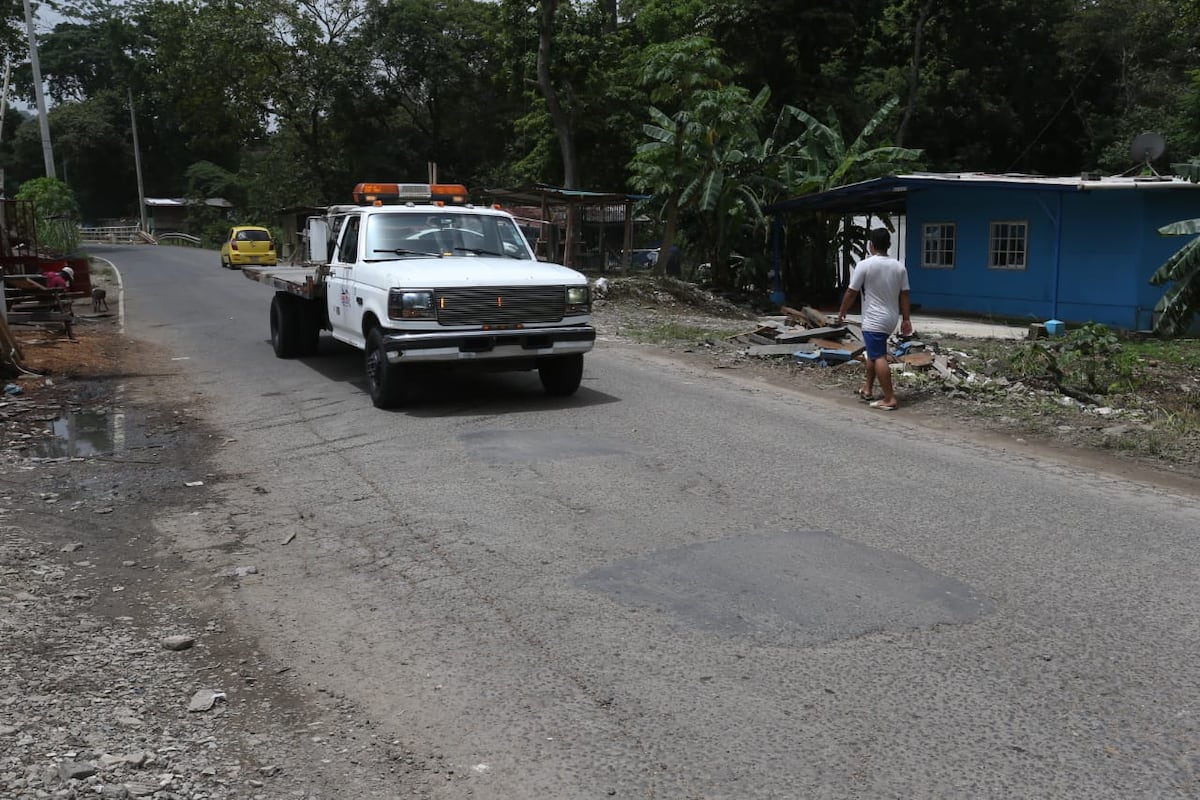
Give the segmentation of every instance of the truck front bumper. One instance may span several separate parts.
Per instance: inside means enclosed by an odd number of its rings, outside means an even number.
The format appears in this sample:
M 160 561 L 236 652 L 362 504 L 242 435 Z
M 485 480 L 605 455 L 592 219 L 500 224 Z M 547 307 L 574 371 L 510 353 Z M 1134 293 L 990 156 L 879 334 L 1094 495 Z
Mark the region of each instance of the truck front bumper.
M 384 347 L 389 363 L 410 362 L 456 362 L 478 360 L 526 359 L 584 353 L 593 348 L 596 330 L 590 325 L 573 325 L 560 327 L 489 331 L 458 331 L 407 333 L 392 332 L 384 335 Z

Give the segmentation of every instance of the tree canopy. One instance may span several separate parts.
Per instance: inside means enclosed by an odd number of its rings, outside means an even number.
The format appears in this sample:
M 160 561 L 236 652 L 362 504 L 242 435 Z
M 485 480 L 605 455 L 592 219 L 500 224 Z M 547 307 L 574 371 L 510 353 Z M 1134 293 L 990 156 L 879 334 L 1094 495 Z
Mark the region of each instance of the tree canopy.
M 546 183 L 602 191 L 645 191 L 655 196 L 646 210 L 664 227 L 655 239 L 680 242 L 693 260 L 722 265 L 731 251 L 766 251 L 766 233 L 755 207 L 792 192 L 857 180 L 917 158 L 926 170 L 1014 171 L 1057 175 L 1128 170 L 1128 142 L 1147 129 L 1167 136 L 1164 164 L 1200 154 L 1200 0 L 965 0 L 955 3 L 912 0 L 507 0 L 80 0 L 55 4 L 65 20 L 37 38 L 59 174 L 72 187 L 85 220 L 138 216 L 131 119 L 136 119 L 147 196 L 185 196 L 199 174 L 227 174 L 244 218 L 266 221 L 280 208 L 343 201 L 358 180 L 422 180 L 432 162 L 440 178 L 480 188 Z M 43 173 L 37 120 L 10 111 L 0 138 L 0 160 L 11 191 Z M 1 7 L 0 46 L 12 60 L 12 98 L 33 102 L 21 3 Z

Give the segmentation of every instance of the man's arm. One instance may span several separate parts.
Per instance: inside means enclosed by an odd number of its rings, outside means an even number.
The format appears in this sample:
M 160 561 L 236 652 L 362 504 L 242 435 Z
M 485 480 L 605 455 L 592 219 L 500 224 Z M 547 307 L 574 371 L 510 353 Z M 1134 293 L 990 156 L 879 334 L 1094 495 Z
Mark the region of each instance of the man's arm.
M 899 333 L 903 336 L 911 335 L 912 331 L 910 295 L 910 291 L 906 289 L 901 291 L 899 295 L 899 303 L 902 320 Z
M 857 290 L 848 287 L 845 292 L 837 319 L 839 325 L 843 323 L 847 312 L 853 305 L 859 294 Z M 907 303 L 906 298 L 903 302 Z

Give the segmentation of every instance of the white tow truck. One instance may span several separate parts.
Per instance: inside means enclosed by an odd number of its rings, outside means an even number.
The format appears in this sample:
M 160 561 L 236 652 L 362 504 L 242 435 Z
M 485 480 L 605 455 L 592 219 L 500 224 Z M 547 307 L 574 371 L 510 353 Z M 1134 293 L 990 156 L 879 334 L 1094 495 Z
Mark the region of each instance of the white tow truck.
M 591 323 L 591 292 L 586 276 L 570 268 L 538 261 L 512 216 L 500 208 L 471 205 L 464 186 L 447 184 L 362 183 L 354 188 L 354 205 L 330 206 L 325 215 L 307 220 L 308 258 L 303 266 L 243 267 L 243 275 L 276 288 L 270 309 L 270 337 L 275 354 L 282 359 L 316 355 L 321 330 L 364 352 L 367 389 L 376 408 L 402 406 L 419 380 L 418 367 L 455 365 L 495 371 L 537 370 L 546 394 L 569 397 L 581 383 L 584 354 L 594 346 L 595 330 Z

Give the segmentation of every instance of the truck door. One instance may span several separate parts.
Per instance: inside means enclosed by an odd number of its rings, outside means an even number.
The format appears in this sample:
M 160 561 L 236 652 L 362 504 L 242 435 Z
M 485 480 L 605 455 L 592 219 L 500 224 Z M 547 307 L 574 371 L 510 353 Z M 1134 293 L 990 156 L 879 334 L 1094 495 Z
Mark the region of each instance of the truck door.
M 359 215 L 349 215 L 344 221 L 331 259 L 329 273 L 329 288 L 327 298 L 329 316 L 332 332 L 335 338 L 360 347 L 364 344 L 361 328 L 362 309 L 357 303 L 354 269 L 358 259 L 359 237 L 361 219 Z

